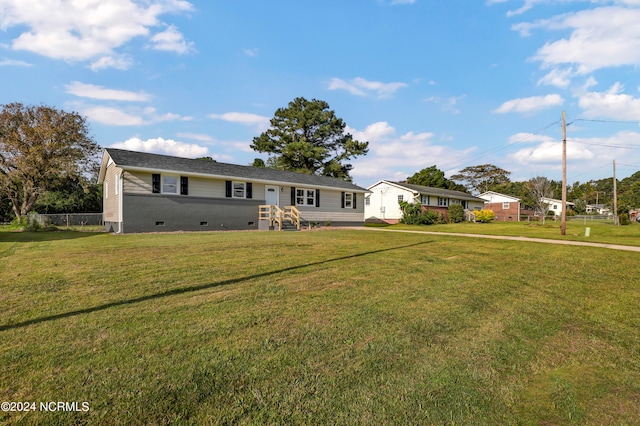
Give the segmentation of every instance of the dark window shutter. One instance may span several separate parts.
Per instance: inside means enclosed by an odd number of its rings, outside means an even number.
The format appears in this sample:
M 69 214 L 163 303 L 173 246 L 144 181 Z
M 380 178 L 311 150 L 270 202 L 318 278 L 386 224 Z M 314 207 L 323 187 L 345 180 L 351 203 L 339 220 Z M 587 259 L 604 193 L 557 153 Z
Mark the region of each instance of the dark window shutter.
M 228 198 L 232 197 L 232 181 L 226 181 L 226 191 L 225 196 Z
M 252 184 L 251 182 L 247 182 L 246 185 L 246 198 L 248 199 L 252 199 Z
M 182 176 L 180 178 L 180 194 L 183 195 L 188 195 L 188 177 Z
M 316 207 L 320 207 L 320 190 L 318 189 L 316 189 Z
M 341 207 L 344 208 L 345 208 L 345 192 L 341 192 Z
M 356 205 L 357 195 L 358 194 L 354 193 L 352 195 L 352 208 L 355 209 L 356 209 Z
M 152 193 L 160 193 L 161 183 L 160 185 L 161 179 L 161 178 L 160 174 L 152 174 Z
M 296 205 L 296 189 L 295 187 L 291 187 L 291 205 L 294 206 Z

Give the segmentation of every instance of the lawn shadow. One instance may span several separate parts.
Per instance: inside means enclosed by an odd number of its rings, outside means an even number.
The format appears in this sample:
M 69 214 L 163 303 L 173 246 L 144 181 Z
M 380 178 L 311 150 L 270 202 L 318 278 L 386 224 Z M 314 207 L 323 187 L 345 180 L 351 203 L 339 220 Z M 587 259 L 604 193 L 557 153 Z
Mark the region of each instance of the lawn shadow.
M 0 231 L 0 242 L 25 243 L 51 241 L 58 241 L 85 238 L 105 234 L 105 232 L 93 231 L 61 230 L 55 231 L 44 231 L 34 232 L 12 231 Z
M 370 255 L 424 245 L 432 242 L 432 240 L 401 246 L 369 251 L 336 258 L 293 266 L 268 272 L 212 283 L 180 288 L 169 290 L 162 292 L 136 298 L 117 301 L 104 304 L 92 307 L 34 319 L 13 324 L 0 325 L 0 331 L 22 328 L 32 325 L 106 310 L 111 308 L 139 303 L 152 300 L 188 293 L 200 291 L 222 286 L 239 283 L 255 279 L 263 278 L 278 274 L 349 259 L 353 259 Z

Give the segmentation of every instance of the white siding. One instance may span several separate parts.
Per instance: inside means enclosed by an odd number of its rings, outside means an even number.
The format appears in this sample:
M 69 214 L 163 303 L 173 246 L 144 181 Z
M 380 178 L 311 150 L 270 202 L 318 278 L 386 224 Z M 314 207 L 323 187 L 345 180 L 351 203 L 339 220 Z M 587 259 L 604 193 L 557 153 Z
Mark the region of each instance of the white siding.
M 392 220 L 401 219 L 402 215 L 398 201 L 399 195 L 403 195 L 403 201 L 411 202 L 415 202 L 413 193 L 411 191 L 391 185 L 383 182 L 375 186 L 368 189 L 372 192 L 368 194 L 370 202 L 365 208 L 365 219 L 375 218 L 385 220 Z
M 103 221 L 108 222 L 120 222 L 120 214 L 119 197 L 116 193 L 115 184 L 116 186 L 116 175 L 121 173 L 122 169 L 116 167 L 114 163 L 110 162 L 106 169 L 103 187 L 104 190 L 103 195 Z

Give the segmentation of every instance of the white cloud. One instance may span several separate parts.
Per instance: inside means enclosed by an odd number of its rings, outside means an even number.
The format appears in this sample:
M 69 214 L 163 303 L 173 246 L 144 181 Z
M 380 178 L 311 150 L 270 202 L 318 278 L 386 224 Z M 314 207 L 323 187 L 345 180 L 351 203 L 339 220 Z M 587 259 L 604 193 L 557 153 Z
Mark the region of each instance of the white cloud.
M 567 162 L 570 169 L 585 171 L 596 169 L 607 163 L 611 163 L 615 159 L 625 158 L 629 156 L 630 148 L 636 150 L 640 148 L 640 134 L 635 132 L 623 131 L 608 137 L 579 138 L 567 138 Z M 523 148 L 508 156 L 512 160 L 521 165 L 531 168 L 537 165 L 542 165 L 551 169 L 560 169 L 562 161 L 562 143 L 558 140 L 542 137 L 541 142 L 534 146 Z
M 455 114 L 459 114 L 460 112 L 459 108 L 457 107 L 458 101 L 464 99 L 466 95 L 461 95 L 463 96 L 443 98 L 439 97 L 430 97 L 423 100 L 427 102 L 433 103 L 439 105 L 442 111 L 449 112 Z
M 188 144 L 170 139 L 158 138 L 143 140 L 137 137 L 133 137 L 125 141 L 112 144 L 111 147 L 135 151 L 162 154 L 171 155 L 180 157 L 193 158 L 205 156 L 209 156 L 208 148 L 193 144 Z
M 94 69 L 113 66 L 122 68 L 131 64 L 125 60 L 113 51 L 137 37 L 148 37 L 151 28 L 163 24 L 159 19 L 162 14 L 189 11 L 193 10 L 192 3 L 180 0 L 152 0 L 141 2 L 130 0 L 85 0 L 81 1 L 69 0 L 2 0 L 2 14 L 0 14 L 0 28 L 5 29 L 12 27 L 26 28 L 18 37 L 12 40 L 11 47 L 16 50 L 25 50 L 51 58 L 72 61 L 81 61 L 92 60 Z M 159 46 L 164 46 L 161 39 Z
M 538 81 L 538 85 L 546 85 L 555 86 L 561 88 L 567 88 L 571 83 L 571 78 L 575 75 L 575 71 L 571 68 L 564 69 L 554 68 Z
M 553 142 L 545 142 L 533 147 L 522 148 L 515 153 L 509 156 L 520 164 L 541 163 L 547 163 L 560 164 L 562 160 L 562 144 L 558 141 Z M 567 144 L 567 156 L 571 161 L 580 160 L 589 160 L 595 157 L 594 152 L 588 148 L 574 144 Z
M 351 128 L 346 129 L 356 140 L 369 142 L 369 153 L 365 156 L 354 159 L 352 163 L 354 167 L 352 174 L 356 179 L 368 181 L 382 179 L 388 179 L 397 180 L 404 179 L 422 168 L 435 164 L 450 164 L 463 160 L 471 150 L 459 151 L 444 145 L 438 145 L 433 142 L 435 135 L 430 132 L 408 132 L 398 136 L 396 130 L 386 122 L 376 122 L 359 131 Z
M 144 92 L 135 92 L 112 89 L 105 88 L 101 86 L 89 84 L 85 84 L 77 81 L 74 81 L 67 85 L 66 86 L 67 92 L 76 96 L 95 99 L 108 100 L 125 101 L 144 102 L 150 100 L 150 95 Z
M 31 64 L 23 61 L 7 59 L 5 59 L 0 61 L 0 66 L 11 66 L 26 67 L 30 67 L 33 65 Z
M 194 43 L 186 41 L 183 36 L 174 25 L 170 25 L 165 31 L 158 33 L 151 38 L 151 42 L 154 50 L 171 51 L 181 54 L 185 54 L 194 50 Z
M 624 86 L 619 83 L 615 83 L 607 92 L 588 92 L 579 97 L 579 106 L 583 109 L 585 117 L 593 118 L 595 117 L 606 118 L 610 118 L 618 120 L 625 120 L 640 121 L 640 99 L 623 93 Z
M 328 90 L 345 90 L 354 95 L 359 96 L 375 95 L 379 98 L 390 98 L 397 90 L 409 86 L 405 83 L 399 82 L 385 83 L 374 81 L 369 81 L 360 77 L 355 78 L 355 79 L 348 81 L 343 80 L 339 78 L 332 78 L 328 86 Z
M 514 112 L 526 114 L 554 107 L 560 106 L 564 103 L 564 99 L 559 94 L 552 94 L 550 95 L 515 99 L 505 102 L 499 107 L 492 112 L 497 113 L 505 113 Z
M 200 141 L 205 142 L 214 142 L 214 138 L 209 135 L 205 134 L 187 133 L 182 132 L 182 133 L 175 134 L 179 137 L 187 139 L 191 139 Z
M 142 110 L 134 109 L 130 112 L 126 112 L 120 109 L 114 107 L 98 106 L 83 107 L 80 111 L 91 120 L 103 124 L 121 126 L 146 125 L 162 122 L 171 121 L 189 121 L 193 117 L 187 117 L 172 113 L 157 114 L 155 108 L 149 107 Z
M 250 113 L 234 112 L 230 112 L 222 114 L 210 114 L 208 117 L 212 119 L 221 120 L 253 127 L 259 130 L 266 130 L 269 126 L 270 122 L 270 118 L 268 117 Z
M 82 113 L 88 117 L 90 121 L 95 121 L 102 124 L 123 126 L 140 125 L 146 124 L 143 117 L 136 115 L 129 114 L 116 108 L 99 106 L 83 108 Z
M 535 29 L 562 31 L 571 30 L 569 37 L 547 43 L 539 49 L 533 59 L 541 62 L 543 68 L 551 68 L 566 65 L 574 67 L 576 74 L 585 74 L 603 68 L 627 65 L 640 65 L 640 28 L 637 24 L 640 20 L 640 8 L 613 6 L 595 8 L 556 16 L 548 19 L 527 23 L 516 24 L 512 28 L 525 36 Z M 617 3 L 629 6 L 639 6 L 639 2 L 626 1 Z
M 132 59 L 127 55 L 107 55 L 100 58 L 94 61 L 90 64 L 90 68 L 94 71 L 98 71 L 102 69 L 111 68 L 122 70 L 127 70 L 133 63 Z
M 259 53 L 259 49 L 258 48 L 254 48 L 248 49 L 250 48 L 246 48 L 242 50 L 244 54 L 249 57 L 253 57 L 257 55 Z

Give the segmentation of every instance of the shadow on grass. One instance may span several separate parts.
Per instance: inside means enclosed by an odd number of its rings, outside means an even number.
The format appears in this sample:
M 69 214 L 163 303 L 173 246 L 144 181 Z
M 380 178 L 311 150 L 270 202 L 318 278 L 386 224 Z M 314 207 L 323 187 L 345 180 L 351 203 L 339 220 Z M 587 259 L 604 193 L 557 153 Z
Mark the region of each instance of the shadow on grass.
M 428 244 L 432 241 L 425 241 L 417 243 L 401 246 L 369 251 L 365 252 L 321 261 L 299 265 L 253 275 L 218 282 L 174 289 L 158 293 L 131 299 L 117 301 L 89 308 L 62 313 L 34 319 L 14 324 L 0 325 L 0 331 L 4 331 L 14 329 L 21 328 L 32 325 L 101 311 L 116 307 L 134 304 L 152 300 L 204 290 L 270 276 L 278 274 L 343 260 L 352 259 L 380 253 L 403 249 Z
M 96 231 L 60 230 L 52 231 L 25 232 L 14 230 L 0 230 L 0 242 L 28 243 L 31 242 L 56 241 L 67 240 L 90 237 L 100 235 L 106 234 L 106 232 Z

